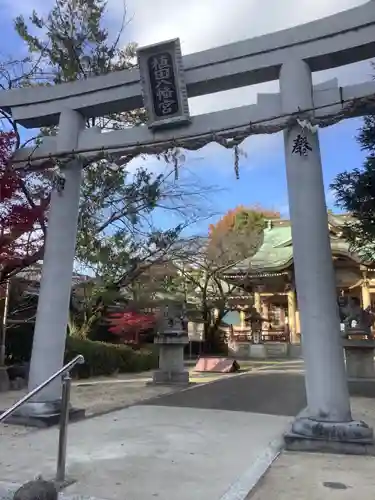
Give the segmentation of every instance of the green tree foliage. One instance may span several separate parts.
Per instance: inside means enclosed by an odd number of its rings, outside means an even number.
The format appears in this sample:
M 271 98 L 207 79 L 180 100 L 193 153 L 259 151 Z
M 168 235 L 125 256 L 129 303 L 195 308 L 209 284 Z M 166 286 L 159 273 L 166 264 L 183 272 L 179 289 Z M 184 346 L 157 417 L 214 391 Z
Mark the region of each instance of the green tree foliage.
M 99 284 L 94 281 L 81 282 L 75 289 L 71 298 L 68 326 L 69 335 L 80 338 L 88 338 L 95 330 L 104 319 L 108 312 L 108 308 L 117 302 L 122 303 L 123 299 L 116 287 L 111 288 Z
M 364 118 L 364 122 L 357 139 L 362 151 L 365 151 L 367 156 L 362 167 L 340 173 L 334 180 L 331 186 L 336 198 L 337 205 L 351 215 L 344 228 L 345 235 L 351 244 L 352 249 L 359 252 L 365 257 L 374 261 L 375 249 L 375 115 L 369 115 Z
M 55 5 L 46 17 L 41 16 L 34 10 L 27 20 L 20 14 L 15 20 L 15 28 L 18 34 L 26 43 L 33 60 L 37 62 L 37 66 L 32 73 L 33 82 L 48 85 L 87 79 L 91 77 L 106 74 L 110 72 L 133 68 L 136 64 L 136 46 L 133 42 L 122 48 L 121 39 L 125 25 L 125 12 L 118 32 L 112 37 L 105 25 L 107 10 L 107 2 L 103 0 L 55 0 Z M 121 122 L 125 125 L 140 123 L 144 121 L 144 111 L 138 111 L 93 118 L 90 125 L 114 128 L 121 128 Z M 112 123 L 110 119 L 114 120 L 118 123 Z
M 160 254 L 177 237 L 186 223 L 186 212 L 179 211 L 180 218 L 174 227 L 162 232 L 153 222 L 152 215 L 155 209 L 177 210 L 184 204 L 188 207 L 189 188 L 173 179 L 174 166 L 164 175 L 153 175 L 143 167 L 130 171 L 128 165 L 129 158 L 125 157 L 121 165 L 115 165 L 107 158 L 94 161 L 85 167 L 81 197 L 77 250 L 77 259 L 85 268 L 90 267 L 95 274 L 109 281 L 120 281 L 135 268 L 139 274 L 142 262 L 155 260 L 155 244 Z M 16 31 L 27 46 L 35 66 L 29 82 L 35 85 L 54 85 L 62 83 L 88 79 L 92 77 L 135 67 L 136 63 L 136 44 L 122 45 L 121 36 L 126 23 L 125 14 L 118 32 L 113 35 L 106 27 L 107 3 L 103 0 L 56 0 L 54 6 L 47 16 L 40 16 L 35 10 L 27 20 L 22 14 L 15 19 Z M 87 127 L 98 127 L 102 130 L 114 130 L 139 125 L 145 121 L 145 113 L 143 109 L 130 112 L 110 113 L 87 120 Z M 178 159 L 178 153 L 166 152 L 162 160 Z M 43 134 L 54 134 L 56 129 L 43 130 Z

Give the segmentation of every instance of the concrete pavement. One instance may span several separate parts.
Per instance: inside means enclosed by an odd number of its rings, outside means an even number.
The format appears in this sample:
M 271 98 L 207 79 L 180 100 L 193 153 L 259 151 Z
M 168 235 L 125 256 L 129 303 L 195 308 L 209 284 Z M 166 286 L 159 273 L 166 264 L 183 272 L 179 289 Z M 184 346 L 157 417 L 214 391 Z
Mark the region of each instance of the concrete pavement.
M 279 446 L 278 440 L 291 418 L 231 411 L 139 405 L 121 411 L 72 424 L 69 431 L 68 462 L 68 474 L 78 481 L 65 490 L 65 494 L 91 496 L 96 498 L 110 500 L 123 500 L 127 499 L 148 500 L 159 498 L 165 500 L 233 500 L 237 491 L 244 491 L 245 495 L 254 479 L 248 469 L 259 460 L 267 460 L 265 453 L 269 445 Z M 21 483 L 40 474 L 47 479 L 54 474 L 57 446 L 57 429 L 50 429 L 28 435 L 1 444 L 0 479 L 8 483 Z
M 147 384 L 153 380 L 151 372 L 145 372 L 140 374 L 122 374 L 112 377 L 96 377 L 92 379 L 73 381 L 72 387 L 71 398 L 72 405 L 77 408 L 85 409 L 87 418 L 119 410 L 135 404 L 139 402 L 165 394 L 178 391 L 182 388 L 175 386 L 157 386 Z M 0 413 L 10 407 L 27 393 L 27 389 L 15 390 L 4 393 L 0 393 Z M 234 376 L 231 374 L 212 374 L 208 373 L 198 374 L 192 372 L 190 379 L 192 383 L 199 384 L 203 384 L 214 381 L 220 378 Z M 33 431 L 33 428 L 28 428 L 17 426 L 0 426 L 0 433 L 2 436 L 5 432 L 12 435 L 17 434 L 25 434 Z
M 283 372 L 284 373 L 276 373 L 263 370 L 261 371 L 228 378 L 223 378 L 210 384 L 201 385 L 187 391 L 172 393 L 141 403 L 147 405 L 154 405 L 171 407 L 222 410 L 234 412 L 249 412 L 280 416 L 286 416 L 295 417 L 306 405 L 306 398 L 303 374 Z
M 165 395 L 116 412 L 72 424 L 69 429 L 68 472 L 77 482 L 65 490 L 64 495 L 82 495 L 108 500 L 127 499 L 150 500 L 156 497 L 166 500 L 175 500 L 177 490 L 179 500 L 242 500 L 277 454 L 282 442 L 281 437 L 290 420 L 303 403 L 301 379 L 294 380 L 287 374 L 282 382 L 278 374 L 255 373 L 237 375 L 207 384 L 203 384 L 175 394 L 176 399 L 171 400 Z M 1 439 L 0 480 L 6 483 L 21 483 L 40 474 L 47 478 L 53 476 L 57 450 L 57 429 L 50 429 Z M 296 403 L 295 397 L 288 398 L 287 393 L 300 395 Z M 282 404 L 281 413 L 277 408 Z
M 375 458 L 367 456 L 354 456 L 323 454 L 295 453 L 285 452 L 276 460 L 270 469 L 257 485 L 254 491 L 249 494 L 246 500 L 290 500 L 294 498 L 300 500 L 374 500 L 375 481 L 374 476 Z
M 373 500 L 375 457 L 344 457 L 330 455 L 283 453 L 273 462 L 278 455 L 282 444 L 282 434 L 292 419 L 305 405 L 305 394 L 301 362 L 261 363 L 253 372 L 222 378 L 218 381 L 193 387 L 181 392 L 163 395 L 122 410 L 72 424 L 69 429 L 68 474 L 77 481 L 65 490 L 61 498 L 65 500 L 149 500 L 157 498 L 164 500 L 235 500 L 252 499 L 256 500 L 289 499 L 294 496 L 303 500 L 331 499 L 336 500 Z M 19 484 L 40 474 L 48 478 L 53 476 L 57 451 L 57 429 L 50 429 L 17 436 L 2 435 L 0 427 L 0 499 L 6 498 L 5 494 Z M 375 400 L 366 398 L 352 398 L 353 415 L 375 426 Z M 269 471 L 254 489 L 257 482 L 271 464 Z

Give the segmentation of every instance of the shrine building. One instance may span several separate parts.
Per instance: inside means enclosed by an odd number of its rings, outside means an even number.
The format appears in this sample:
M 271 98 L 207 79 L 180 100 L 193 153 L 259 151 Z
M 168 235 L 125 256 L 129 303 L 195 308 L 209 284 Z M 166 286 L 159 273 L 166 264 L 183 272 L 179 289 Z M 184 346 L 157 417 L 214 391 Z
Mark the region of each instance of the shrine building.
M 246 336 L 250 326 L 249 314 L 255 309 L 266 321 L 262 321 L 262 341 L 282 341 L 294 344 L 300 343 L 301 330 L 297 296 L 295 286 L 293 262 L 293 254 L 291 224 L 289 220 L 279 219 L 268 220 L 264 235 L 264 240 L 262 246 L 254 256 L 243 261 L 227 271 L 222 276 L 227 283 L 236 283 L 243 291 L 231 299 L 233 303 L 233 310 L 239 311 L 236 321 L 223 320 L 231 324 L 232 330 L 238 336 Z M 336 278 L 337 295 L 356 297 L 360 300 L 362 307 L 375 306 L 375 263 L 367 262 L 359 255 L 350 251 L 348 242 L 343 239 L 342 230 L 348 215 L 335 215 L 329 211 L 328 216 L 332 253 Z

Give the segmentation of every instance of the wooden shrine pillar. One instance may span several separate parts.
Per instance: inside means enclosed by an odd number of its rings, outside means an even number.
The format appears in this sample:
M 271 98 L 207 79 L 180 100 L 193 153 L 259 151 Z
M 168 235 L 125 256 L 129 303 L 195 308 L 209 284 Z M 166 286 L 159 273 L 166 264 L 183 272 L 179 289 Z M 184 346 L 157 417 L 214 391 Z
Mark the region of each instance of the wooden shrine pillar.
M 257 312 L 260 314 L 262 313 L 262 309 L 261 296 L 260 292 L 256 291 L 258 292 L 254 292 L 254 306 Z
M 241 310 L 239 311 L 240 319 L 240 326 L 243 330 L 245 327 L 245 311 Z
M 293 344 L 300 343 L 297 335 L 296 308 L 296 294 L 294 290 L 289 290 L 287 294 L 288 304 L 288 322 L 290 334 L 290 342 Z
M 261 313 L 263 318 L 269 320 L 269 305 L 267 301 L 263 300 L 261 304 L 262 313 L 261 311 Z
M 301 329 L 300 318 L 300 314 L 298 308 L 296 311 L 296 335 L 297 333 L 299 337 L 299 341 L 300 341 Z
M 365 309 L 370 306 L 371 308 L 371 295 L 368 283 L 366 279 L 366 278 L 362 281 L 361 290 L 362 305 L 363 309 Z

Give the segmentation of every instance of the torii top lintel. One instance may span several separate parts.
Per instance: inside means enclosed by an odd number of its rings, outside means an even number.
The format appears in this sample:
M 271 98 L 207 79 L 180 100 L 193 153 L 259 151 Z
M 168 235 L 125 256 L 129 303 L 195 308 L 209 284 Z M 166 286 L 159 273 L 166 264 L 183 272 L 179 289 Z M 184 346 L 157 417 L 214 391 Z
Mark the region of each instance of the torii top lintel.
M 303 59 L 309 64 L 312 71 L 320 71 L 368 59 L 375 57 L 375 0 L 369 0 L 366 4 L 319 20 L 281 31 L 189 55 L 183 57 L 188 96 L 193 97 L 278 79 L 281 65 L 291 57 Z M 10 110 L 15 120 L 24 126 L 29 128 L 54 125 L 58 123 L 60 111 L 65 107 L 79 111 L 87 118 L 104 115 L 113 112 L 127 111 L 142 107 L 142 95 L 138 70 L 125 70 L 80 81 L 48 87 L 17 89 L 0 92 L 0 108 Z

